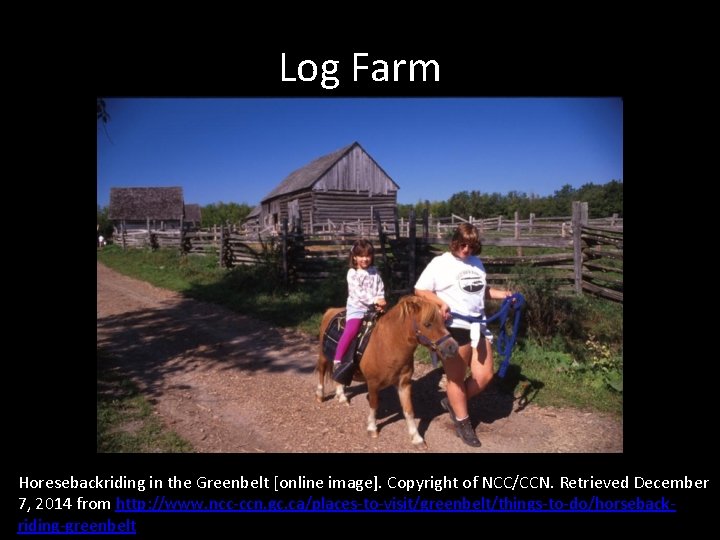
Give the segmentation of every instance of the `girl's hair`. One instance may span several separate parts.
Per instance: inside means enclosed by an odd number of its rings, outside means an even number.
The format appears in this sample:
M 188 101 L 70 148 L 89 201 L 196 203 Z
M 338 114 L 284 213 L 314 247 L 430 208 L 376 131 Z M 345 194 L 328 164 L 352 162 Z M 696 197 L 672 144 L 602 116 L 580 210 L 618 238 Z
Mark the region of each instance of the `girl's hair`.
M 357 268 L 356 263 L 355 265 L 354 257 L 361 256 L 370 256 L 370 265 L 372 266 L 374 263 L 374 249 L 372 244 L 368 240 L 364 239 L 358 239 L 354 244 L 351 250 L 349 258 L 349 268 Z
M 450 250 L 454 253 L 460 250 L 460 246 L 463 244 L 467 244 L 471 246 L 471 251 L 473 255 L 479 255 L 482 250 L 482 246 L 479 234 L 475 226 L 474 226 L 469 223 L 462 223 L 455 230 L 450 243 Z

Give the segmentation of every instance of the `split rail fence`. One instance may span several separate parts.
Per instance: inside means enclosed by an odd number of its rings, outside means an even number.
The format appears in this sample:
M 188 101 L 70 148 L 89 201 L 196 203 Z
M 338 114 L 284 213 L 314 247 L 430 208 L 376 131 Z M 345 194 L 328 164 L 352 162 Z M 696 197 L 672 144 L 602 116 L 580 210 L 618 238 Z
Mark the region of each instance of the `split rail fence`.
M 341 224 L 327 224 L 310 235 L 301 223 L 283 223 L 280 230 L 253 231 L 221 227 L 192 232 L 178 231 L 128 231 L 115 241 L 126 247 L 177 247 L 185 253 L 217 257 L 220 266 L 227 267 L 265 263 L 281 265 L 285 283 L 319 283 L 333 276 L 344 275 L 350 249 L 357 237 L 371 238 L 376 248 L 376 264 L 380 267 L 389 292 L 397 294 L 409 293 L 419 274 L 431 259 L 442 252 L 455 228 L 460 222 L 468 222 L 478 227 L 483 239 L 483 246 L 502 246 L 516 248 L 513 256 L 481 256 L 488 273 L 488 283 L 502 285 L 522 277 L 514 269 L 528 266 L 544 269 L 537 274 L 558 283 L 560 290 L 580 294 L 584 292 L 623 303 L 623 219 L 616 216 L 588 220 L 588 205 L 584 202 L 573 202 L 573 216 L 519 220 L 517 212 L 513 221 L 499 217 L 487 219 L 464 218 L 454 215 L 449 218 L 434 219 L 425 212 L 418 220 L 412 211 L 408 220 L 395 218 L 394 223 L 381 222 L 377 213 L 375 225 L 361 221 Z M 526 248 L 551 248 L 556 253 L 538 254 L 524 254 Z

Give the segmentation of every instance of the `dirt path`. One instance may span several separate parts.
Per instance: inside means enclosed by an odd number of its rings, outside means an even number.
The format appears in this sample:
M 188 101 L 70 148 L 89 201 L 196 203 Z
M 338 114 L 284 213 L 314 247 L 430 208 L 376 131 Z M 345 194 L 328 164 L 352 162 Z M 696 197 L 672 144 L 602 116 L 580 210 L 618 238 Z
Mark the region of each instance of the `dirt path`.
M 191 443 L 198 452 L 418 452 L 409 442 L 395 389 L 382 391 L 378 414 L 380 437 L 371 440 L 364 429 L 368 411 L 365 385 L 356 383 L 347 390 L 352 399 L 349 407 L 330 399 L 319 405 L 314 399 L 317 340 L 293 331 L 273 327 L 217 306 L 202 303 L 124 276 L 97 263 L 97 341 L 118 361 L 118 367 L 141 386 L 165 424 Z M 477 449 L 466 446 L 455 436 L 451 422 L 440 406 L 441 370 L 418 364 L 413 387 L 413 400 L 421 434 L 425 437 L 430 452 L 623 452 L 622 422 L 610 416 L 567 409 L 537 407 L 532 403 L 517 413 L 518 401 L 494 385 L 472 402 L 471 417 L 483 446 Z

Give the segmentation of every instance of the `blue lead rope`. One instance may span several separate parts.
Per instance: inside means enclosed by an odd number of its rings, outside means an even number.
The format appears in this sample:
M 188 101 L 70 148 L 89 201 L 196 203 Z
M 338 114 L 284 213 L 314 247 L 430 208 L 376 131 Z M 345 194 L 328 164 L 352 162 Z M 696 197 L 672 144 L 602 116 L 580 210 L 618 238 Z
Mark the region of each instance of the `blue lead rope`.
M 479 323 L 487 325 L 489 323 L 499 319 L 500 323 L 500 329 L 497 340 L 497 353 L 503 357 L 503 361 L 498 371 L 499 378 L 504 377 L 509 366 L 512 352 L 516 339 L 518 333 L 521 315 L 521 311 L 526 302 L 524 297 L 521 293 L 516 293 L 503 300 L 500 310 L 490 318 L 472 317 L 451 312 L 452 318 L 457 318 L 472 323 Z M 506 330 L 506 322 L 511 308 L 514 308 L 515 312 L 512 335 L 508 337 Z

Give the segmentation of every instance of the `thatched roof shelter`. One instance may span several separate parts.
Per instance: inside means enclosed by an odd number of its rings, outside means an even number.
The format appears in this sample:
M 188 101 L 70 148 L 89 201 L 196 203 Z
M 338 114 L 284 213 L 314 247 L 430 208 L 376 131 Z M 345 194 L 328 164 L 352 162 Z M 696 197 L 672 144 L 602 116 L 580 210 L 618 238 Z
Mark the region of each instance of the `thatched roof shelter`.
M 182 220 L 184 211 L 184 204 L 182 187 L 144 187 L 140 188 L 110 188 L 110 202 L 108 214 L 109 219 L 114 220 L 141 221 L 148 219 L 153 220 Z
M 201 208 L 199 204 L 185 204 L 184 207 L 184 221 L 187 223 L 194 223 L 199 224 L 201 221 Z

